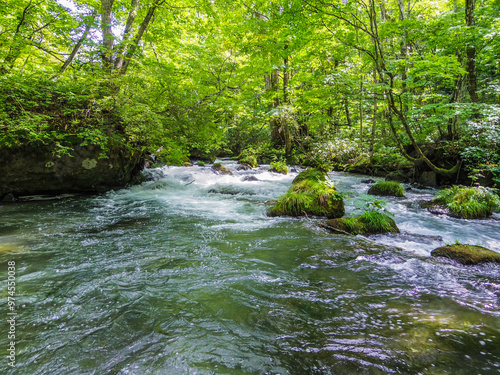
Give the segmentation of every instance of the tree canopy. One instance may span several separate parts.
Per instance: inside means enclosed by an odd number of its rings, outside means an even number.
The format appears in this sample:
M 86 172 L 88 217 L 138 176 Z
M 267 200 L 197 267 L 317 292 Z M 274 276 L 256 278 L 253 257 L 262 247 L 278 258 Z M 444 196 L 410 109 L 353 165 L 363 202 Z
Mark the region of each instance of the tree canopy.
M 56 142 L 64 154 L 68 136 L 104 145 L 108 137 L 119 137 L 128 144 L 157 154 L 169 163 L 184 163 L 186 157 L 216 152 L 220 154 L 253 154 L 290 163 L 376 163 L 386 156 L 398 163 L 425 164 L 428 169 L 443 175 L 455 175 L 464 160 L 472 174 L 487 170 L 500 177 L 499 161 L 500 69 L 500 1 L 496 0 L 377 0 L 281 0 L 274 1 L 251 0 L 59 0 L 6 0 L 0 4 L 0 107 L 1 145 L 6 147 L 25 141 Z M 439 164 L 427 157 L 430 145 L 439 145 L 454 163 Z

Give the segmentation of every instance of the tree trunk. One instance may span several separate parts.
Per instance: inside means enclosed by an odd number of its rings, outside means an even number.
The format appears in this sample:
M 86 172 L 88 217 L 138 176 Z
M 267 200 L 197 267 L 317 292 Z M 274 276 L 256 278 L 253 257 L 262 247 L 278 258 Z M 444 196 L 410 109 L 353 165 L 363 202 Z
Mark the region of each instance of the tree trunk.
M 349 108 L 347 97 L 344 97 L 344 108 L 346 116 L 346 119 L 348 127 L 351 127 L 352 125 Z
M 130 38 L 131 33 L 135 19 L 139 2 L 139 0 L 131 0 L 131 7 L 126 24 L 124 31 L 123 38 L 118 48 L 117 57 L 114 64 L 114 69 L 119 71 L 122 67 L 124 62 L 125 54 Z
M 141 40 L 144 33 L 147 29 L 156 9 L 164 0 L 155 0 L 154 2 L 148 10 L 146 15 L 140 26 L 138 31 L 134 39 L 131 44 L 130 44 L 124 59 L 123 64 L 120 70 L 120 74 L 124 75 L 127 71 L 130 61 L 134 54 Z
M 274 93 L 273 104 L 273 108 L 277 108 L 280 106 L 279 87 L 279 74 L 278 70 L 276 70 L 270 74 L 270 90 Z M 271 134 L 271 142 L 275 144 L 282 144 L 283 142 L 281 131 L 281 124 L 277 117 L 278 116 L 273 116 L 270 122 Z
M 114 37 L 112 31 L 112 9 L 114 0 L 101 0 L 101 21 L 102 43 L 102 49 L 101 54 L 102 56 L 103 66 L 105 70 L 111 72 L 112 64 L 112 58 Z
M 290 160 L 291 156 L 292 146 L 292 137 L 290 127 L 290 121 L 293 114 L 289 113 L 286 108 L 282 116 L 283 120 L 283 129 L 285 141 L 285 155 L 287 160 Z M 289 56 L 285 55 L 283 63 L 284 64 L 283 73 L 283 104 L 285 105 L 289 104 L 289 71 L 288 67 L 289 61 Z M 284 45 L 285 54 L 289 45 Z
M 372 120 L 371 133 L 369 151 L 369 155 L 370 159 L 373 159 L 373 155 L 375 139 L 375 133 L 376 131 L 377 119 L 378 101 L 377 94 L 376 90 L 374 90 L 373 99 L 373 113 Z M 377 83 L 377 74 L 375 68 L 373 71 L 373 80 L 375 86 Z
M 466 51 L 467 59 L 468 85 L 468 90 L 471 102 L 474 103 L 479 103 L 479 98 L 477 92 L 477 73 L 475 61 L 476 57 L 476 49 L 472 40 L 467 43 Z M 475 0 L 465 0 L 465 12 L 466 26 L 469 28 L 474 28 L 475 24 Z
M 361 77 L 360 88 L 360 99 L 359 106 L 360 126 L 360 137 L 361 143 L 363 140 L 363 120 L 364 122 L 363 113 L 363 98 L 364 100 L 363 93 L 363 82 L 364 76 Z

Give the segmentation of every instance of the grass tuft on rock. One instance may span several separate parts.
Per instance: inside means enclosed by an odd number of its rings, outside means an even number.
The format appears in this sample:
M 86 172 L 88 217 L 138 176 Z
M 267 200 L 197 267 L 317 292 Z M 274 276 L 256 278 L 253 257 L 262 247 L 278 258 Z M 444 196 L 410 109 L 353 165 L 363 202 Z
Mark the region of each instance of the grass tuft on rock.
M 368 210 L 361 215 L 356 217 L 340 218 L 329 220 L 324 223 L 325 227 L 337 232 L 353 234 L 368 235 L 382 233 L 399 233 L 399 229 L 393 219 L 388 215 L 378 211 Z
M 283 195 L 279 198 L 277 203 L 268 211 L 268 216 L 293 216 L 293 217 L 310 215 L 319 216 L 323 216 L 329 218 L 335 218 L 342 217 L 345 213 L 344 205 L 342 196 L 333 187 L 330 180 L 322 182 L 312 179 L 303 179 L 293 184 L 291 188 Z
M 270 167 L 269 171 L 286 175 L 289 171 L 287 166 L 285 162 L 279 161 L 275 161 L 270 163 Z
M 307 180 L 326 183 L 331 181 L 330 180 L 327 174 L 323 171 L 317 168 L 311 168 L 304 171 L 303 171 L 296 176 L 292 183 L 292 184 L 296 184 L 302 181 Z
M 470 187 L 454 186 L 440 191 L 436 194 L 436 198 L 432 202 L 432 204 L 448 208 L 452 217 L 453 216 L 469 219 L 479 218 L 483 218 L 491 216 L 494 210 L 500 209 L 500 199 L 493 189 L 489 189 L 482 187 Z
M 382 181 L 375 184 L 369 189 L 368 194 L 373 195 L 385 196 L 404 197 L 404 192 L 405 192 L 404 188 L 400 182 L 394 181 Z

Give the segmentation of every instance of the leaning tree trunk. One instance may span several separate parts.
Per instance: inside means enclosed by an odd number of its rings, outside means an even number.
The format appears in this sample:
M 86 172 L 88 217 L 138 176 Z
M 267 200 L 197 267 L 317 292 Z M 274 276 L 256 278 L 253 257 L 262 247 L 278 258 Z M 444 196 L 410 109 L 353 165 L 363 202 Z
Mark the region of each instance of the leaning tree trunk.
M 67 69 L 70 66 L 81 47 L 83 43 L 86 39 L 89 33 L 96 15 L 97 14 L 93 13 L 87 23 L 84 31 L 82 35 L 77 42 L 73 48 L 72 51 L 61 67 L 58 73 L 52 78 L 55 82 Z

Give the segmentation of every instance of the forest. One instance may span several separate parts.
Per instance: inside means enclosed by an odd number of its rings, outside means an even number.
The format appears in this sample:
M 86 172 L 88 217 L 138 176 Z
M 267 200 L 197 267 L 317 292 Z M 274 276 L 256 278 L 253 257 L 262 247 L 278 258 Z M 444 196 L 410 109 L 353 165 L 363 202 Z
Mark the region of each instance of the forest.
M 76 142 L 99 145 L 105 152 L 110 139 L 117 139 L 132 149 L 153 154 L 159 162 L 180 166 L 192 159 L 212 160 L 215 156 L 253 156 L 260 162 L 276 161 L 377 174 L 405 168 L 418 177 L 424 170 L 436 173 L 438 183 L 465 181 L 470 184 L 479 180 L 491 185 L 500 180 L 499 154 L 500 76 L 500 1 L 363 0 L 321 1 L 210 1 L 206 0 L 152 1 L 4 1 L 0 6 L 0 148 L 36 143 L 51 144 L 56 155 L 68 154 Z

